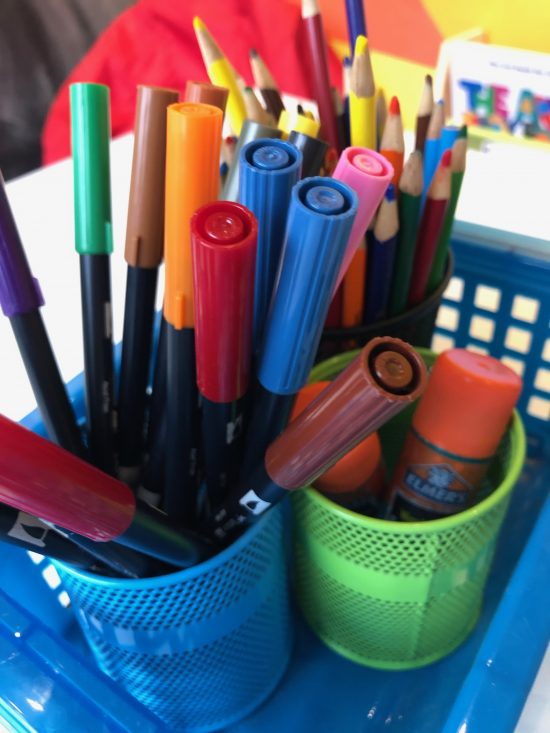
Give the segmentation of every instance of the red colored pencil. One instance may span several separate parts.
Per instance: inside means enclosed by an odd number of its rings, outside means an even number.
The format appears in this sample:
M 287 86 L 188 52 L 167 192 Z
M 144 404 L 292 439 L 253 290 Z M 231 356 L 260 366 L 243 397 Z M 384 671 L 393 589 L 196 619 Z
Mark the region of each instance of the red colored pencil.
M 320 137 L 328 141 L 332 147 L 339 149 L 337 128 L 331 89 L 328 65 L 327 51 L 321 15 L 316 0 L 302 0 L 302 16 L 306 39 L 307 51 L 310 59 L 313 88 L 313 96 L 317 103 L 321 125 L 321 132 Z
M 409 305 L 413 306 L 421 302 L 426 297 L 428 279 L 442 228 L 451 192 L 451 163 L 452 155 L 451 150 L 446 150 L 442 157 L 429 189 L 419 228 L 409 295 Z

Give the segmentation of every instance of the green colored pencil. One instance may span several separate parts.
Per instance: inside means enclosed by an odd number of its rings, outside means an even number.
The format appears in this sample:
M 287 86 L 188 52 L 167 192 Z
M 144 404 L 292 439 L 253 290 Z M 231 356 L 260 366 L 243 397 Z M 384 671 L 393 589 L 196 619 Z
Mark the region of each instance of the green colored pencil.
M 467 143 L 467 126 L 463 125 L 459 136 L 453 145 L 451 167 L 452 172 L 451 183 L 451 195 L 444 222 L 434 258 L 428 282 L 428 292 L 433 292 L 440 284 L 444 276 L 450 239 L 457 205 L 465 170 Z
M 398 205 L 400 226 L 397 243 L 397 247 L 388 312 L 389 317 L 397 315 L 406 310 L 407 306 L 410 279 L 412 270 L 420 211 L 420 205 L 423 186 L 423 155 L 418 149 L 412 153 L 404 166 L 399 185 L 400 192 Z

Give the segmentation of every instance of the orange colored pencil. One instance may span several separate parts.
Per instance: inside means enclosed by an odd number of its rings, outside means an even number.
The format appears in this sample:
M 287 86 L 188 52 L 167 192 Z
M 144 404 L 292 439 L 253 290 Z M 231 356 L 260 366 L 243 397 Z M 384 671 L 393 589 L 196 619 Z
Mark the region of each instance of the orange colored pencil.
M 399 182 L 403 168 L 404 160 L 404 141 L 403 128 L 399 102 L 395 95 L 391 100 L 385 126 L 380 145 L 380 153 L 390 162 L 394 169 L 394 174 L 392 182 L 397 192 Z

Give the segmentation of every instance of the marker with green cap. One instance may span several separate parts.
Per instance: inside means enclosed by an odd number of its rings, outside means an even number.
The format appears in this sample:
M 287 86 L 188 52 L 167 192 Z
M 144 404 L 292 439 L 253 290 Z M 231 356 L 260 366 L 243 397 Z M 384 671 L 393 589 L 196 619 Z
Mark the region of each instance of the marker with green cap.
M 114 449 L 112 413 L 113 395 L 113 358 L 111 292 L 109 255 L 113 252 L 112 239 L 109 150 L 110 128 L 109 103 L 109 88 L 103 84 L 76 83 L 70 86 L 71 134 L 74 169 L 75 246 L 80 258 L 81 297 L 83 326 L 85 389 L 88 435 L 91 460 L 100 468 L 109 473 L 114 473 Z

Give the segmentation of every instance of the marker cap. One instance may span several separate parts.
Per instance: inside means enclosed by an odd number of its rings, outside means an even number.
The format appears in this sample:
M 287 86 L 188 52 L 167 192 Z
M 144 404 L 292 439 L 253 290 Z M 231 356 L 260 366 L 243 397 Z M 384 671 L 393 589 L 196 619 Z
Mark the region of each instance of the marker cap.
M 109 152 L 110 130 L 109 89 L 106 85 L 91 83 L 75 83 L 70 85 L 71 135 L 74 170 L 75 240 L 76 251 L 80 254 L 109 254 L 113 251 L 110 188 L 110 167 Z
M 302 171 L 301 175 L 305 178 L 318 175 L 324 162 L 325 156 L 329 146 L 327 142 L 300 132 L 293 130 L 288 137 L 288 142 L 292 144 L 300 150 L 303 156 Z
M 240 151 L 246 144 L 254 140 L 263 139 L 280 139 L 282 134 L 281 130 L 261 124 L 252 120 L 245 119 L 234 151 L 233 163 L 230 167 L 225 180 L 221 195 L 221 200 L 235 201 L 239 200 L 240 157 Z
M 114 539 L 125 532 L 132 522 L 135 512 L 135 498 L 129 487 L 56 445 L 0 415 L 0 502 L 39 517 L 43 520 L 77 533 L 96 541 L 106 541 Z
M 188 80 L 186 84 L 184 99 L 187 102 L 191 102 L 208 104 L 220 108 L 225 116 L 226 107 L 229 91 L 227 88 L 203 82 Z
M 193 276 L 191 260 L 190 220 L 195 211 L 201 206 L 218 198 L 219 180 L 219 166 L 223 112 L 218 107 L 197 103 L 183 102 L 169 106 L 167 116 L 166 181 L 165 204 L 165 269 L 166 281 L 164 307 L 164 317 L 175 329 L 190 328 L 194 327 L 193 290 Z
M 297 489 L 310 484 L 359 443 L 422 394 L 427 384 L 427 370 L 421 358 L 410 345 L 398 339 L 386 337 L 372 339 L 363 349 L 357 357 L 285 430 L 268 448 L 265 457 L 265 467 L 273 482 L 288 490 Z
M 130 266 L 144 268 L 157 268 L 162 261 L 164 238 L 164 207 L 167 106 L 178 101 L 179 94 L 176 90 L 157 87 L 140 85 L 138 88 L 135 119 L 132 169 L 126 234 L 125 259 Z
M 334 178 L 347 184 L 357 192 L 358 198 L 358 212 L 349 239 L 336 284 L 335 290 L 345 275 L 352 258 L 359 244 L 363 238 L 374 215 L 394 174 L 394 170 L 391 164 L 380 154 L 370 149 L 359 147 L 348 147 L 341 154 L 333 174 Z
M 0 306 L 5 316 L 9 317 L 34 310 L 45 304 L 37 279 L 32 276 L 30 269 L 9 203 L 3 178 L 0 172 Z
M 293 187 L 279 271 L 264 332 L 263 344 L 260 351 L 258 377 L 263 387 L 276 394 L 294 394 L 305 384 L 318 346 L 334 286 L 357 209 L 357 196 L 351 188 L 339 181 L 323 177 L 312 177 L 301 181 Z
M 522 380 L 515 372 L 495 358 L 462 349 L 453 349 L 439 355 L 433 367 L 428 387 L 414 415 L 413 426 L 423 438 L 439 447 L 467 458 L 487 458 L 493 456 L 504 433 L 522 388 Z
M 240 399 L 247 391 L 250 373 L 253 305 L 254 295 L 254 273 L 256 261 L 257 223 L 253 214 L 239 203 L 219 201 L 202 206 L 191 218 L 191 227 L 195 307 L 195 331 L 197 380 L 200 391 L 209 401 L 227 403 Z
M 261 139 L 247 143 L 240 152 L 239 201 L 256 216 L 258 223 L 258 242 L 256 264 L 254 307 L 253 345 L 257 348 L 266 320 L 280 258 L 285 232 L 286 220 L 292 189 L 301 176 L 302 155 L 292 144 L 276 139 Z
M 324 473 L 315 480 L 314 487 L 323 493 L 332 494 L 350 493 L 362 486 L 378 472 L 381 460 L 381 444 L 377 433 L 373 432 L 357 445 Z M 290 418 L 290 423 L 315 399 L 330 385 L 330 381 L 321 381 L 306 385 L 301 389 L 296 398 Z M 372 488 L 381 489 L 381 485 Z
M 293 130 L 302 133 L 314 138 L 318 135 L 320 128 L 320 122 L 304 115 L 284 109 L 281 111 L 278 123 L 278 129 L 282 131 L 284 137 L 288 137 Z

